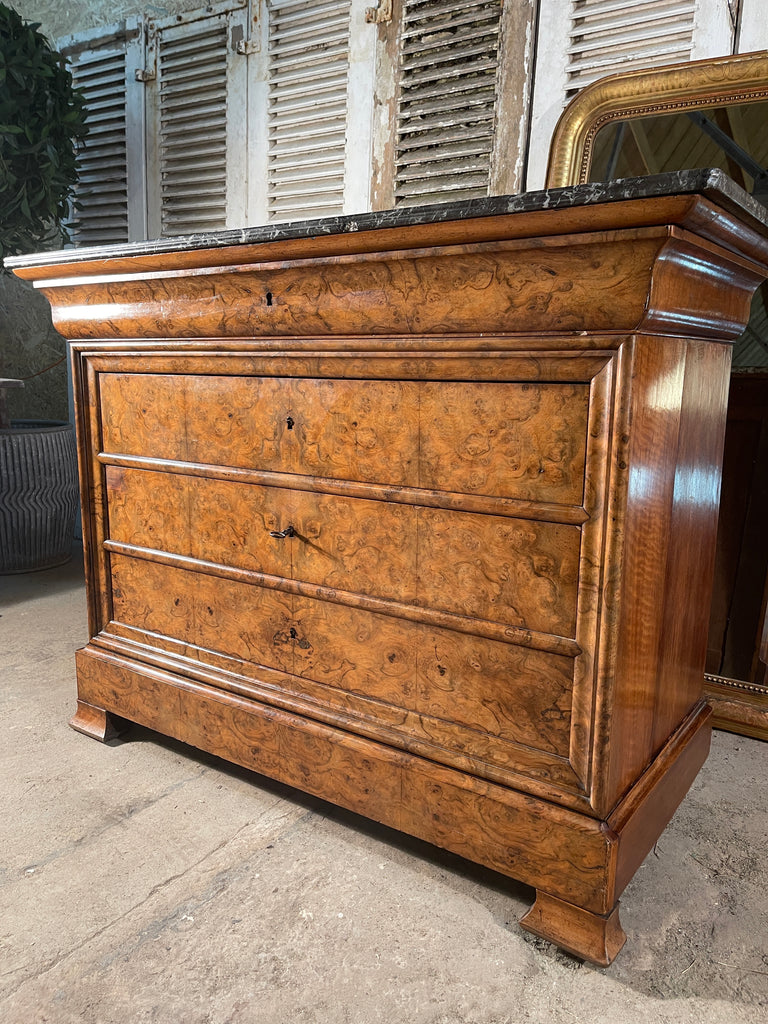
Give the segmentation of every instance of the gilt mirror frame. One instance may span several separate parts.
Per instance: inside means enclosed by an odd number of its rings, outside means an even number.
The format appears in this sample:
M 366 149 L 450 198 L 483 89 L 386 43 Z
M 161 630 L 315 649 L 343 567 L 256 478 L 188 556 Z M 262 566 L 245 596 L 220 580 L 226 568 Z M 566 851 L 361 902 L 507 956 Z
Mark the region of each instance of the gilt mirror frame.
M 588 182 L 596 134 L 608 124 L 661 114 L 690 111 L 698 108 L 749 103 L 768 99 L 768 51 L 757 52 L 610 75 L 589 85 L 574 97 L 557 122 L 550 149 L 546 187 L 553 188 Z
M 768 50 L 611 75 L 588 86 L 575 96 L 561 116 L 554 133 L 550 149 L 546 188 L 554 188 L 589 182 L 597 132 L 609 125 L 657 115 L 693 112 L 701 108 L 735 106 L 768 100 Z M 749 681 L 710 674 L 705 674 L 705 694 L 713 706 L 715 726 L 768 741 L 768 611 L 766 607 L 767 581 L 762 605 L 762 641 L 754 653 L 758 670 Z

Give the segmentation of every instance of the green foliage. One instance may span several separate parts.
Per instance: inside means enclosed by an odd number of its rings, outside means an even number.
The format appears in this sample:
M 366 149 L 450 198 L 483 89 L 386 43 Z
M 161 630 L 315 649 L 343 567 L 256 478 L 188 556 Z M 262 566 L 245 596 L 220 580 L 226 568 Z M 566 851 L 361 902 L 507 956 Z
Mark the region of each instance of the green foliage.
M 83 96 L 74 86 L 64 59 L 52 49 L 36 24 L 26 23 L 16 11 L 0 3 L 0 257 L 47 247 L 67 237 L 63 222 L 77 177 L 77 144 L 86 134 Z

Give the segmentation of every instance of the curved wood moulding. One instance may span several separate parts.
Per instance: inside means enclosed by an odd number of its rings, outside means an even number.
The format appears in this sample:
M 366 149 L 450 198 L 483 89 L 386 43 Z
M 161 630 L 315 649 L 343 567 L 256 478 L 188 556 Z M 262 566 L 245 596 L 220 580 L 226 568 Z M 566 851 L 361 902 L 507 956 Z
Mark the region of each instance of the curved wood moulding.
M 365 498 L 373 500 L 422 506 L 428 508 L 468 511 L 508 517 L 568 525 L 582 525 L 589 517 L 583 506 L 468 494 L 456 492 L 361 482 L 278 472 L 147 457 L 101 452 L 97 459 L 102 465 L 130 469 L 139 469 L 173 475 L 179 475 L 254 484 L 269 487 L 288 487 L 294 491 L 314 491 L 323 494 Z
M 67 338 L 100 339 L 134 336 L 143 338 L 343 335 L 364 332 L 369 335 L 497 333 L 514 329 L 515 333 L 658 330 L 693 334 L 738 336 L 761 271 L 746 259 L 670 229 L 647 228 L 602 233 L 499 246 L 466 246 L 390 258 L 379 255 L 329 259 L 318 266 L 315 261 L 208 268 L 186 276 L 125 273 L 112 280 L 96 277 L 39 282 L 39 286 L 53 306 L 55 327 Z M 706 280 L 690 269 L 705 261 L 718 271 Z M 647 280 L 654 264 L 656 282 L 648 303 Z M 682 307 L 670 302 L 682 292 L 689 298 Z
M 415 622 L 426 621 L 437 627 L 508 643 L 574 659 L 582 652 L 576 641 L 567 637 L 538 632 L 524 628 L 387 599 L 369 596 L 247 569 L 241 569 L 230 566 L 106 539 L 103 545 L 105 551 L 203 574 L 245 583 L 271 590 L 324 600 L 330 603 L 360 608 L 371 612 Z
M 94 648 L 164 670 L 176 672 L 217 689 L 251 699 L 378 741 L 502 785 L 525 786 L 534 794 L 565 807 L 589 812 L 589 803 L 580 780 L 566 756 L 527 744 L 521 737 L 504 739 L 477 729 L 467 729 L 463 736 L 446 720 L 425 712 L 412 710 L 372 696 L 336 688 L 332 693 L 327 686 L 314 680 L 205 649 L 113 621 L 91 644 Z

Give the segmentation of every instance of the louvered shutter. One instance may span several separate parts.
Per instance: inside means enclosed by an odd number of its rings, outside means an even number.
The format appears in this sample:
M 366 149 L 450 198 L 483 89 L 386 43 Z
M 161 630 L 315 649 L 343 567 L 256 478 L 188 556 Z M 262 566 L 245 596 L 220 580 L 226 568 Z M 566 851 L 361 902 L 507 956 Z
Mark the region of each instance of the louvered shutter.
M 110 31 L 58 41 L 58 48 L 68 58 L 75 83 L 84 93 L 89 132 L 79 156 L 79 179 L 74 198 L 79 207 L 74 208 L 70 232 L 74 243 L 80 245 L 107 244 L 146 238 L 143 98 L 133 72 L 143 64 L 143 40 L 140 22 L 135 20 Z
M 348 75 L 350 42 L 350 0 L 269 0 L 268 192 L 268 215 L 270 220 L 284 220 L 341 213 L 344 207 Z
M 494 135 L 502 0 L 404 0 L 401 33 L 401 54 L 397 124 L 395 202 L 400 206 L 487 195 Z
M 235 53 L 232 43 L 233 12 L 227 9 L 210 16 L 208 9 L 150 25 L 150 42 L 155 78 L 148 93 L 154 130 L 150 138 L 150 233 L 165 237 L 244 224 L 245 214 L 245 95 L 243 58 Z

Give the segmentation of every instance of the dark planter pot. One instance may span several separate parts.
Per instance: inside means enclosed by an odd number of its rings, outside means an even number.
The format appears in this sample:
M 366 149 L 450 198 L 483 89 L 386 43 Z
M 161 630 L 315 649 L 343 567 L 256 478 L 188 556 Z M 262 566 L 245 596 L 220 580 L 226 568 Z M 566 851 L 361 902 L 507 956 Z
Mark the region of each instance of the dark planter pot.
M 16 421 L 7 429 L 0 429 L 0 574 L 20 573 L 45 569 L 65 563 L 71 556 L 75 520 L 79 505 L 76 452 L 74 432 L 70 424 L 47 421 Z

